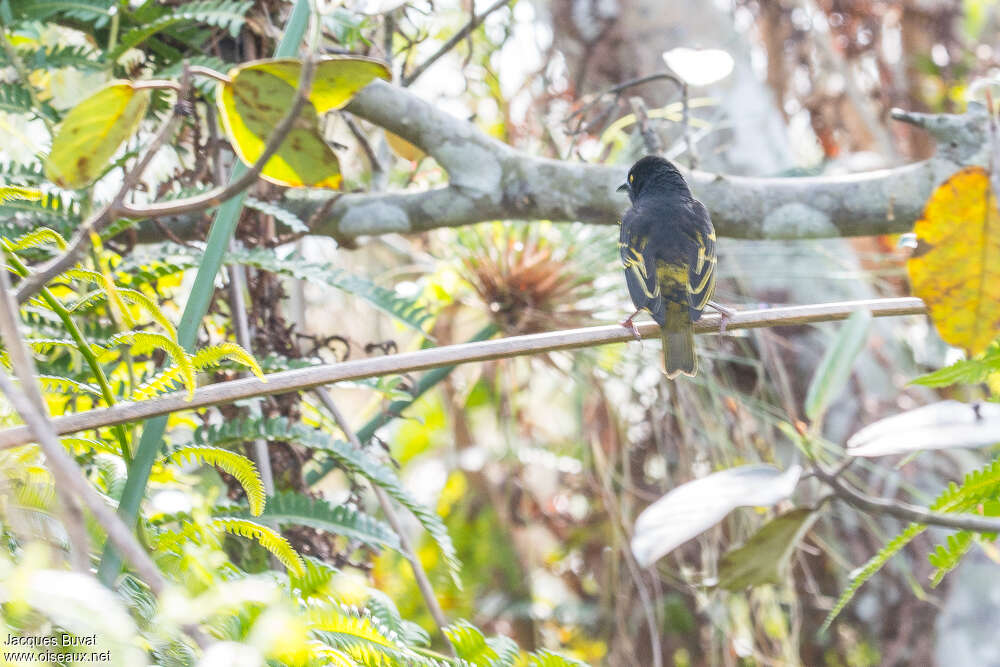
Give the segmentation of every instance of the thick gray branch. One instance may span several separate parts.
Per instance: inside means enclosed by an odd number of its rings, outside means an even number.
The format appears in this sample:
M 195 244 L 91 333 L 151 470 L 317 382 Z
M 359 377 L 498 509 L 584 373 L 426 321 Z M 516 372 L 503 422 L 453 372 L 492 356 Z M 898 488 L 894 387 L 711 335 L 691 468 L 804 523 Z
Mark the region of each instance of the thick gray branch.
M 346 240 L 366 235 L 414 232 L 499 219 L 578 221 L 613 225 L 628 204 L 624 195 L 614 192 L 625 176 L 627 165 L 614 167 L 545 159 L 519 152 L 480 131 L 474 124 L 455 118 L 406 90 L 378 80 L 364 89 L 347 107 L 348 111 L 409 140 L 435 158 L 449 175 L 449 186 L 424 192 L 343 195 L 321 217 L 314 233 Z M 896 113 L 896 119 L 923 127 L 939 141 L 938 154 L 929 160 L 897 168 L 852 175 L 793 178 L 763 178 L 732 176 L 696 171 L 688 173 L 694 192 L 708 207 L 720 236 L 752 239 L 794 239 L 881 234 L 910 230 L 934 188 L 964 164 L 986 164 L 986 114 L 982 106 L 970 104 L 970 111 L 961 116 Z M 305 220 L 317 211 L 328 195 L 297 199 L 293 191 L 285 203 Z M 170 221 L 176 234 L 188 233 L 193 223 L 189 218 Z M 146 226 L 140 237 L 152 241 L 160 233 Z

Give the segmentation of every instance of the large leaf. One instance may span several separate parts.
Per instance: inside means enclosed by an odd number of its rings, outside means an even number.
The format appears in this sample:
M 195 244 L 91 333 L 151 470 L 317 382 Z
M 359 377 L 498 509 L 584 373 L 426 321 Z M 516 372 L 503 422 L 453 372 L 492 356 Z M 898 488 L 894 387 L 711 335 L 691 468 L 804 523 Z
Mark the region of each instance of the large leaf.
M 263 152 L 272 130 L 281 122 L 294 100 L 297 88 L 278 77 L 252 64 L 230 71 L 231 82 L 222 84 L 218 88 L 217 103 L 225 130 L 239 158 L 247 165 L 253 165 Z M 307 100 L 287 137 L 262 170 L 262 177 L 281 186 L 338 188 L 342 180 L 337 157 L 323 139 L 320 131 L 315 107 Z
M 943 449 L 986 446 L 1000 442 L 1000 403 L 978 403 L 968 404 L 952 400 L 947 400 L 928 405 L 880 420 L 863 428 L 847 441 L 847 454 L 855 456 L 872 457 L 906 453 L 929 449 Z
M 674 489 L 645 509 L 637 518 L 631 546 L 636 559 L 643 565 L 649 565 L 678 546 L 716 524 L 735 508 L 742 506 L 770 506 L 790 496 L 802 472 L 801 466 L 795 465 L 783 472 L 771 465 L 755 464 L 724 470 L 684 484 Z
M 972 354 L 980 354 L 1000 332 L 1000 213 L 987 171 L 980 167 L 966 167 L 955 174 L 934 191 L 927 203 L 923 217 L 917 221 L 914 229 L 918 245 L 907 265 L 914 294 L 926 302 L 939 334 L 949 344 L 966 349 Z
M 828 348 L 810 383 L 805 402 L 805 411 L 808 418 L 812 421 L 823 415 L 830 404 L 844 389 L 849 381 L 855 359 L 864 347 L 872 317 L 870 311 L 855 311 L 843 324 L 833 345 Z
M 385 64 L 377 60 L 356 56 L 326 56 L 317 64 L 312 88 L 309 98 L 317 112 L 321 114 L 331 110 L 342 108 L 359 91 L 376 78 L 391 80 L 391 73 Z M 276 59 L 258 62 L 253 68 L 279 77 L 294 88 L 297 84 L 301 73 L 301 62 L 296 59 Z
M 103 173 L 109 161 L 124 141 L 134 134 L 147 109 L 150 98 L 150 89 L 136 90 L 131 82 L 117 81 L 106 86 L 71 110 L 60 126 L 54 138 L 51 152 L 45 164 L 46 176 L 54 182 L 67 189 L 79 189 L 91 184 Z
M 742 546 L 726 553 L 719 562 L 719 586 L 728 590 L 740 590 L 754 585 L 783 583 L 788 564 L 795 547 L 815 521 L 817 514 L 811 509 L 795 509 L 780 516 L 767 523 Z

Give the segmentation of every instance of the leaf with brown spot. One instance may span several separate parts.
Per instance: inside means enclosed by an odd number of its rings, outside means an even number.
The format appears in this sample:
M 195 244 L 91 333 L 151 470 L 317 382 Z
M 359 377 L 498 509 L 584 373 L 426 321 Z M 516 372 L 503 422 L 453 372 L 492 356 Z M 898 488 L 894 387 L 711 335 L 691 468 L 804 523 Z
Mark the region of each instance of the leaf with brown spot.
M 51 152 L 45 163 L 46 176 L 61 187 L 75 189 L 86 187 L 99 178 L 122 143 L 134 135 L 148 107 L 151 90 L 145 89 L 136 90 L 129 81 L 116 81 L 106 86 L 73 108 L 64 119 L 55 135 Z
M 273 128 L 281 122 L 294 100 L 296 88 L 277 76 L 251 65 L 230 72 L 231 82 L 219 85 L 217 103 L 226 133 L 240 159 L 247 165 L 252 165 L 262 154 Z M 316 110 L 310 102 L 306 102 L 292 128 L 273 157 L 266 164 L 261 175 L 265 179 L 284 186 L 339 188 L 341 181 L 338 158 L 324 140 L 320 132 Z
M 266 165 L 261 176 L 281 185 L 338 188 L 341 182 L 338 159 L 323 138 L 319 129 L 318 115 L 343 106 L 362 88 L 376 78 L 389 79 L 391 74 L 384 64 L 371 59 L 349 56 L 323 57 L 317 65 L 309 101 L 275 156 Z M 230 71 L 231 83 L 219 85 L 217 101 L 225 129 L 241 160 L 251 165 L 261 154 L 271 131 L 281 120 L 292 104 L 301 72 L 301 62 L 295 58 L 252 61 Z
M 972 356 L 981 353 L 1000 332 L 1000 213 L 987 171 L 980 167 L 966 167 L 956 173 L 935 190 L 928 201 L 922 218 L 916 222 L 914 230 L 920 251 L 909 259 L 907 265 L 913 292 L 927 303 L 932 318 L 942 339 L 952 345 L 966 349 Z

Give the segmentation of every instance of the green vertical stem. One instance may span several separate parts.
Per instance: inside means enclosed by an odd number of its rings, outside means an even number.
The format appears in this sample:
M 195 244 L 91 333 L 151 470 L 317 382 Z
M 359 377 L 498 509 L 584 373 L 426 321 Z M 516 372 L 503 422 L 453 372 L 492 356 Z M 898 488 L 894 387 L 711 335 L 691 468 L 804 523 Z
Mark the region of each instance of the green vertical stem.
M 430 370 L 423 374 L 412 391 L 412 398 L 392 402 L 386 410 L 370 420 L 357 431 L 356 436 L 361 443 L 365 443 L 370 440 L 379 428 L 401 415 L 402 411 L 411 405 L 421 396 L 448 376 L 457 366 L 453 365 Z M 323 478 L 337 466 L 333 459 L 328 459 L 316 469 L 309 472 L 306 477 L 307 483 L 311 485 Z M 491 339 L 499 330 L 496 324 L 490 323 L 474 335 L 468 342 L 476 342 Z
M 207 243 L 191 294 L 186 304 L 178 330 L 178 342 L 186 351 L 193 351 L 198 327 L 207 313 L 214 291 L 215 279 L 222 265 L 223 256 L 233 237 L 245 196 L 244 192 L 226 201 L 219 207 L 208 236 Z M 144 425 L 134 460 L 128 470 L 128 476 L 118 511 L 127 525 L 134 525 L 138 514 L 139 506 L 144 495 L 152 465 L 160 449 L 168 418 L 164 416 L 147 421 Z M 310 14 L 310 0 L 296 0 L 281 40 L 273 56 L 277 58 L 294 57 L 297 53 L 309 22 Z M 121 570 L 121 557 L 109 544 L 105 549 L 98 571 L 99 580 L 110 586 Z M 248 170 L 242 162 L 237 161 L 230 175 L 230 182 L 237 180 Z
M 109 407 L 115 405 L 115 397 L 103 369 L 98 361 L 96 356 L 69 312 L 48 288 L 43 288 L 40 293 L 41 297 L 60 319 L 95 377 L 105 402 Z M 131 452 L 129 448 L 129 441 L 124 427 L 119 425 L 111 428 L 118 441 L 124 458 L 127 463 L 131 461 Z M 29 268 L 5 245 L 10 266 L 23 278 L 29 275 Z

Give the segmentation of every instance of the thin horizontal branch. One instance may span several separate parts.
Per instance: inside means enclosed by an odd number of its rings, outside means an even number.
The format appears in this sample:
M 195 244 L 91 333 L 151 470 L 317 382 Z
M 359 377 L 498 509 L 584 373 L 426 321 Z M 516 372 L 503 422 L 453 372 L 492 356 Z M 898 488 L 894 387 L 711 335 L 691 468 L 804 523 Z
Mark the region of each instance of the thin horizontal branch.
M 618 325 L 610 325 L 567 330 L 444 346 L 418 351 L 273 373 L 264 379 L 246 378 L 206 386 L 196 390 L 192 399 L 188 400 L 186 392 L 176 392 L 156 399 L 88 411 L 59 417 L 52 421 L 59 435 L 146 419 L 179 411 L 196 409 L 251 398 L 303 390 L 342 381 L 413 372 L 450 365 L 632 341 L 632 332 Z M 926 314 L 927 310 L 922 300 L 915 298 L 892 298 L 737 311 L 729 320 L 727 330 L 796 325 L 845 319 L 854 312 L 864 310 L 877 317 Z M 31 442 L 30 431 L 25 426 L 0 430 L 0 449 Z M 694 327 L 698 334 L 718 332 L 720 316 L 704 316 Z M 637 325 L 642 338 L 660 337 L 659 328 L 654 322 Z
M 542 158 L 524 153 L 485 134 L 472 123 L 453 116 L 405 89 L 377 80 L 361 91 L 346 108 L 350 113 L 397 134 L 432 156 L 448 172 L 449 186 L 426 191 L 345 195 L 324 213 L 312 233 L 347 240 L 366 235 L 415 232 L 495 220 L 552 220 L 614 225 L 627 205 L 627 198 L 614 190 L 623 180 L 628 165 L 607 166 Z M 871 235 L 908 231 L 921 215 L 926 201 L 935 188 L 963 165 L 986 164 L 986 109 L 971 103 L 966 115 L 924 115 L 895 112 L 899 121 L 921 126 L 938 140 L 938 152 L 932 159 L 896 168 L 849 175 L 765 178 L 725 175 L 695 170 L 685 172 L 696 195 L 707 205 L 719 235 L 747 239 L 795 239 Z M 327 200 L 321 196 L 301 199 L 292 193 L 282 204 L 305 220 Z M 195 219 L 178 217 L 168 220 L 172 232 L 182 237 L 194 234 Z M 139 228 L 140 241 L 161 240 L 161 233 L 153 224 Z
M 967 514 L 950 514 L 932 511 L 926 508 L 906 503 L 898 500 L 872 497 L 855 488 L 837 476 L 817 466 L 814 469 L 817 477 L 831 487 L 838 498 L 866 512 L 879 515 L 888 515 L 907 521 L 953 529 L 992 533 L 1000 533 L 1000 518 Z

